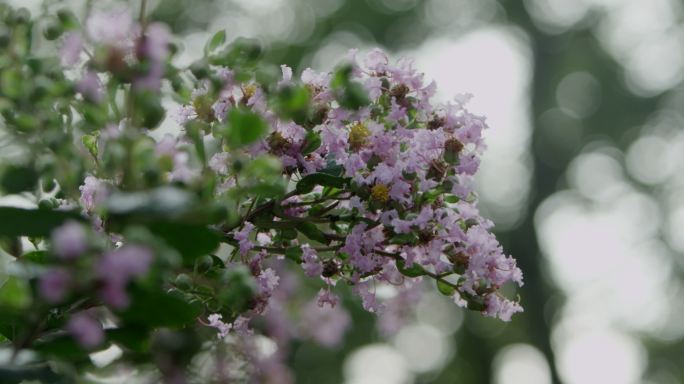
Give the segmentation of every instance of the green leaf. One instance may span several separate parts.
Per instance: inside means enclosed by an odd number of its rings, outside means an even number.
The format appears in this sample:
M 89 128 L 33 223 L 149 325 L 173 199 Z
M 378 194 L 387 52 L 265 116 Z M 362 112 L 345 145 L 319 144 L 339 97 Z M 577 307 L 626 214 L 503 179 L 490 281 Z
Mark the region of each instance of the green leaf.
M 356 82 L 353 82 L 344 88 L 343 92 L 339 96 L 338 94 L 337 100 L 342 107 L 351 110 L 357 110 L 365 106 L 369 105 L 371 101 L 362 85 Z
M 341 177 L 342 176 L 344 172 L 344 168 L 340 165 L 337 164 L 333 162 L 329 162 L 326 167 L 326 168 L 320 170 L 319 173 L 329 174 L 329 175 Z
M 24 366 L 20 366 L 16 365 L 6 365 L 0 366 L 0 383 L 11 384 L 15 384 L 31 382 L 32 383 L 36 382 L 56 384 L 64 384 L 73 383 L 73 379 L 64 374 L 55 373 L 50 364 L 33 364 Z
M 226 139 L 229 145 L 234 148 L 241 147 L 253 143 L 259 139 L 267 132 L 268 126 L 266 122 L 256 113 L 243 108 L 232 108 L 228 114 L 226 127 L 221 133 Z
M 106 330 L 107 339 L 112 342 L 131 350 L 140 353 L 148 351 L 150 346 L 149 339 L 149 333 L 143 328 L 132 326 L 125 326 L 125 327 L 110 329 Z
M 32 349 L 40 353 L 60 360 L 83 361 L 87 361 L 90 351 L 86 350 L 80 346 L 72 336 L 67 334 L 62 334 L 45 340 L 37 340 L 31 347 Z M 103 343 L 100 349 L 103 349 L 107 345 Z
M 135 106 L 133 119 L 135 124 L 150 129 L 155 129 L 163 120 L 167 111 L 161 104 L 161 100 L 159 96 L 153 92 L 147 91 L 140 91 L 138 92 L 133 92 L 133 102 Z
M 211 253 L 220 245 L 220 238 L 218 234 L 205 226 L 178 223 L 164 222 L 159 222 L 149 225 L 149 229 L 158 236 L 164 239 L 167 244 L 175 249 L 182 255 L 185 266 L 192 266 L 198 257 Z
M 289 259 L 294 261 L 298 263 L 301 263 L 302 259 L 301 258 L 303 254 L 302 248 L 298 246 L 294 246 L 292 247 L 288 247 L 285 252 L 285 256 Z
M 396 259 L 396 264 L 397 268 L 402 275 L 409 277 L 417 277 L 425 275 L 426 273 L 422 266 L 414 262 L 411 267 L 406 267 L 404 260 L 400 259 Z
M 17 194 L 26 191 L 30 191 L 35 188 L 39 175 L 32 167 L 15 165 L 10 165 L 5 168 L 2 174 L 2 178 L 0 181 L 0 186 L 5 193 L 9 194 Z
M 292 223 L 285 221 L 273 221 L 274 216 L 273 212 L 266 211 L 253 217 L 252 223 L 261 229 L 292 229 Z
M 249 309 L 251 303 L 258 290 L 255 282 L 249 270 L 246 266 L 242 265 L 225 270 L 221 278 L 222 288 L 216 297 L 224 310 L 221 312 L 226 313 L 230 316 L 235 316 Z
M 455 292 L 455 288 L 450 284 L 440 279 L 435 281 L 439 292 L 446 296 L 452 296 Z
M 471 310 L 479 311 L 483 311 L 486 309 L 486 305 L 483 298 L 477 297 L 473 297 L 468 299 L 467 304 L 467 308 Z
M 0 305 L 0 334 L 8 340 L 13 340 L 20 335 L 24 335 L 30 325 L 26 320 L 25 315 L 25 311 L 5 305 Z
M 280 235 L 283 239 L 292 240 L 296 239 L 298 235 L 297 231 L 295 229 L 291 228 L 285 228 L 280 231 Z
M 226 32 L 225 30 L 221 30 L 217 32 L 212 36 L 212 37 L 205 47 L 204 51 L 206 55 L 207 54 L 212 52 L 226 41 Z
M 409 233 L 398 234 L 394 236 L 390 239 L 390 243 L 393 244 L 402 244 L 400 245 L 409 244 L 416 244 L 419 239 L 417 234 L 413 232 L 409 232 Z
M 330 85 L 332 89 L 339 89 L 349 84 L 351 75 L 353 71 L 353 67 L 347 64 L 339 67 L 335 71 L 331 80 Z
M 83 135 L 82 138 L 82 142 L 85 147 L 88 151 L 93 157 L 93 158 L 97 158 L 98 154 L 98 152 L 97 137 L 93 135 Z
M 146 222 L 154 221 L 161 218 L 169 219 L 182 217 L 196 210 L 196 199 L 192 194 L 182 189 L 169 186 L 165 186 L 146 192 L 130 192 L 132 193 L 119 192 L 112 194 L 105 203 L 105 208 L 107 213 L 114 218 L 126 217 L 128 219 Z
M 222 51 L 209 57 L 209 61 L 212 65 L 225 66 L 237 69 L 248 67 L 253 67 L 256 65 L 262 54 L 262 50 L 258 41 L 254 39 L 238 38 Z
M 297 182 L 296 190 L 298 194 L 306 194 L 312 191 L 316 185 L 320 185 L 325 186 L 338 188 L 342 189 L 347 185 L 348 179 L 331 175 L 326 173 L 316 173 L 305 176 Z
M 286 189 L 285 185 L 276 183 L 276 184 L 261 183 L 257 185 L 246 188 L 245 189 L 248 193 L 255 196 L 255 197 L 264 199 L 269 198 L 278 198 L 284 195 Z
M 9 236 L 24 236 L 37 237 L 49 235 L 52 230 L 69 220 L 74 220 L 83 221 L 80 215 L 74 212 L 62 211 L 56 211 L 40 209 L 27 209 L 12 207 L 0 207 L 0 235 Z
M 14 276 L 9 276 L 8 278 L 0 288 L 0 306 L 21 309 L 27 308 L 31 303 L 31 297 L 30 288 L 27 281 Z
M 276 157 L 268 155 L 269 156 L 260 156 L 247 163 L 243 171 L 245 176 L 257 179 L 280 178 L 282 174 L 282 166 L 280 162 Z
M 304 123 L 309 116 L 310 108 L 310 91 L 305 86 L 285 86 L 279 89 L 275 97 L 274 108 L 280 117 L 287 120 L 290 119 L 297 123 Z
M 29 252 L 21 256 L 22 261 L 28 261 L 37 264 L 43 265 L 48 264 L 49 260 L 48 259 L 48 252 L 43 250 L 37 250 L 39 251 L 35 251 Z
M 72 12 L 66 9 L 62 9 L 57 12 L 57 16 L 63 28 L 67 30 L 71 30 L 78 29 L 80 26 L 78 19 Z
M 327 244 L 329 241 L 326 237 L 324 233 L 314 224 L 309 222 L 297 222 L 295 225 L 297 230 L 303 234 L 310 239 L 318 242 Z
M 303 156 L 307 155 L 313 152 L 319 148 L 322 142 L 319 134 L 313 131 L 309 131 L 305 138 L 305 144 L 301 150 Z
M 23 252 L 23 248 L 22 243 L 20 237 L 10 237 L 0 236 L 0 249 L 1 249 L 8 253 L 8 254 L 17 258 L 21 256 Z
M 130 324 L 139 324 L 151 327 L 181 327 L 189 324 L 195 321 L 196 317 L 200 314 L 202 309 L 200 305 L 196 303 L 191 303 L 182 298 L 177 294 L 169 293 L 153 290 L 135 287 L 131 289 L 132 304 L 123 312 L 119 316 L 126 322 Z

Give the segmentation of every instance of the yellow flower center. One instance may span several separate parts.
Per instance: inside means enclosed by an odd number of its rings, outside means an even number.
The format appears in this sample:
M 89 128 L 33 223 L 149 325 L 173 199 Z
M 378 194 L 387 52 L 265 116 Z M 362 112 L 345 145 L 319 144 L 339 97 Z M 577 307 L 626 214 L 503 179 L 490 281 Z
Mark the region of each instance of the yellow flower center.
M 350 147 L 353 151 L 357 151 L 367 143 L 367 139 L 370 135 L 370 132 L 366 126 L 359 122 L 355 122 L 350 128 L 349 137 L 349 141 Z
M 251 98 L 255 93 L 257 89 L 257 88 L 255 84 L 252 84 L 248 85 L 243 88 L 244 98 L 247 99 Z
M 386 185 L 382 184 L 377 184 L 372 187 L 371 191 L 371 195 L 372 199 L 382 203 L 385 203 L 389 201 L 389 189 Z

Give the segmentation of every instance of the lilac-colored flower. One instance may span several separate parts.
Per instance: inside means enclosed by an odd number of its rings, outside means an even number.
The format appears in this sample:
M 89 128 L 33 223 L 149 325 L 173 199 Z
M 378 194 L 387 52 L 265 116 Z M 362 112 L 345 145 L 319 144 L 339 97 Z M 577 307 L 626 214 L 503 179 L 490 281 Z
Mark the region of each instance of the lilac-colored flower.
M 320 88 L 324 88 L 328 86 L 331 77 L 329 73 L 319 73 L 315 71 L 310 68 L 306 68 L 301 75 L 301 79 L 303 83 L 316 87 Z
M 169 49 L 170 31 L 166 25 L 159 23 L 152 23 L 147 26 L 145 35 L 142 39 L 142 41 L 139 47 L 139 54 L 148 59 L 157 62 L 165 61 L 169 53 Z
M 185 105 L 187 106 L 182 106 L 177 109 L 174 115 L 174 119 L 181 125 L 185 124 L 189 121 L 196 118 L 197 116 L 195 109 L 189 105 Z
M 292 80 L 293 71 L 292 70 L 289 66 L 285 65 L 281 65 L 282 78 L 278 83 L 278 87 L 285 85 L 291 84 Z
M 80 201 L 87 212 L 91 212 L 98 206 L 104 202 L 108 196 L 109 193 L 107 183 L 93 176 L 88 175 L 84 180 L 84 184 L 79 187 L 81 194 Z
M 91 71 L 87 71 L 79 81 L 76 85 L 76 89 L 85 99 L 95 103 L 99 103 L 103 101 L 104 97 L 104 92 L 102 84 L 98 76 L 95 72 Z
M 391 122 L 397 122 L 401 121 L 405 119 L 407 115 L 407 111 L 405 107 L 400 106 L 396 101 L 394 96 L 391 101 L 391 110 L 389 114 L 387 119 Z
M 382 94 L 382 81 L 378 78 L 372 77 L 364 80 L 364 86 L 366 91 L 368 95 L 371 100 L 375 100 L 379 98 Z
M 66 260 L 74 260 L 80 256 L 88 250 L 88 236 L 83 226 L 75 221 L 69 221 L 56 228 L 52 233 L 51 238 L 54 252 L 59 257 Z
M 69 291 L 72 280 L 70 273 L 66 269 L 60 268 L 53 268 L 42 274 L 39 279 L 38 289 L 41 297 L 50 304 L 58 304 L 64 300 Z
M 363 308 L 369 312 L 374 313 L 378 313 L 382 311 L 383 307 L 378 301 L 374 292 L 371 291 L 369 281 L 360 282 L 355 285 L 352 291 L 362 299 L 362 304 Z
M 231 324 L 228 324 L 222 321 L 222 315 L 215 313 L 208 316 L 209 326 L 216 328 L 218 330 L 217 337 L 221 339 L 226 337 L 232 328 Z
M 464 154 L 459 157 L 459 163 L 456 169 L 456 171 L 460 174 L 474 175 L 477 171 L 479 167 L 480 163 L 480 159 L 476 155 L 471 153 L 472 154 Z
M 317 306 L 323 307 L 327 305 L 332 308 L 336 306 L 339 301 L 339 297 L 331 292 L 330 289 L 321 289 L 317 296 Z
M 319 259 L 316 251 L 307 244 L 302 244 L 301 248 L 303 252 L 302 259 L 302 267 L 306 275 L 310 277 L 320 277 L 323 271 L 323 267 Z
M 170 174 L 170 181 L 179 181 L 185 183 L 189 183 L 193 181 L 199 174 L 197 170 L 190 167 L 189 163 L 190 159 L 188 153 L 179 151 L 174 154 L 173 159 L 173 168 Z
M 319 306 L 315 300 L 308 303 L 304 309 L 302 316 L 303 332 L 317 343 L 327 347 L 333 347 L 337 345 L 341 342 L 346 331 L 351 324 L 351 318 L 347 312 L 340 306 Z
M 165 134 L 155 145 L 155 156 L 160 157 L 166 156 L 172 159 L 177 152 L 176 146 L 177 144 L 177 139 L 169 134 Z
M 94 42 L 117 46 L 122 46 L 128 42 L 134 27 L 133 20 L 128 10 L 124 8 L 108 11 L 103 11 L 97 10 L 92 13 L 86 22 L 86 30 L 89 36 Z
M 485 300 L 486 309 L 483 312 L 486 316 L 495 317 L 507 322 L 511 320 L 512 315 L 519 312 L 523 312 L 523 308 L 517 303 L 501 297 L 496 294 L 488 294 Z
M 67 329 L 78 343 L 83 347 L 87 349 L 91 349 L 102 344 L 105 338 L 104 332 L 101 323 L 91 315 L 86 312 L 80 312 L 71 316 L 71 317 L 67 325 Z
M 234 236 L 233 236 L 235 240 L 239 242 L 239 250 L 242 255 L 246 255 L 255 245 L 250 241 L 249 237 L 252 232 L 255 228 L 253 224 L 249 222 L 245 222 L 242 230 L 235 232 Z
M 218 152 L 212 156 L 208 163 L 208 167 L 218 174 L 223 175 L 227 175 L 229 171 L 229 164 L 230 154 L 227 152 Z
M 128 306 L 129 300 L 126 290 L 128 283 L 135 278 L 140 277 L 146 274 L 153 260 L 153 256 L 152 252 L 149 248 L 138 245 L 125 245 L 115 250 L 111 251 L 104 254 L 97 264 L 95 270 L 96 275 L 102 282 L 102 288 L 100 294 L 104 302 L 108 305 L 116 309 L 122 309 Z
M 220 98 L 212 105 L 212 109 L 214 113 L 214 117 L 219 121 L 223 121 L 225 118 L 231 106 L 230 102 L 226 99 Z
M 364 63 L 367 68 L 373 71 L 380 72 L 384 72 L 387 68 L 389 60 L 386 54 L 382 50 L 375 48 L 367 54 Z
M 257 282 L 259 286 L 260 293 L 264 295 L 270 295 L 275 289 L 278 285 L 280 278 L 272 268 L 266 268 L 261 272 L 257 278 Z
M 79 60 L 83 47 L 83 41 L 82 36 L 78 33 L 74 32 L 70 32 L 65 35 L 61 48 L 59 52 L 60 56 L 60 61 L 63 66 L 70 67 L 74 66 Z

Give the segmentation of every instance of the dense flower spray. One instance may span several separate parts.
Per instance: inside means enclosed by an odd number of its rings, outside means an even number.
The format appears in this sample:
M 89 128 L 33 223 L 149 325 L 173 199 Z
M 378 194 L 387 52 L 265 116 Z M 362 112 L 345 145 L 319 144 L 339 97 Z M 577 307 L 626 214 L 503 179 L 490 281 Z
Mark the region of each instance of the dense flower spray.
M 0 63 L 4 77 L 30 88 L 29 75 L 40 76 L 49 94 L 26 104 L 26 94 L 0 93 L 3 119 L 21 137 L 31 137 L 26 148 L 36 155 L 10 169 L 39 175 L 33 183 L 8 192 L 35 190 L 39 210 L 4 208 L 3 214 L 34 218 L 44 224 L 2 228 L 2 235 L 30 237 L 38 249 L 17 259 L 37 282 L 26 294 L 32 298 L 12 308 L 21 332 L 7 336 L 17 349 L 34 349 L 51 359 L 51 343 L 75 342 L 84 354 L 115 344 L 125 351 L 121 361 L 134 362 L 146 355 L 166 382 L 182 382 L 203 340 L 214 342 L 218 364 L 213 378 L 226 381 L 289 382 L 293 379 L 284 365 L 289 339 L 308 339 L 331 348 L 341 342 L 353 319 L 340 303 L 343 292 L 351 291 L 365 310 L 377 314 L 383 335 L 397 330 L 429 281 L 456 304 L 508 322 L 522 307 L 498 291 L 506 284 L 522 285 L 522 273 L 492 235 L 492 222 L 479 215 L 473 181 L 484 147 L 485 118 L 467 111 L 468 94 L 444 104 L 433 102 L 437 84 L 427 83 L 408 58 L 394 62 L 378 48 L 362 55 L 353 50 L 332 73 L 304 69 L 297 77 L 289 66 L 274 67 L 261 61 L 261 48 L 244 39 L 228 44 L 220 31 L 206 44 L 204 56 L 186 69 L 174 67 L 172 37 L 165 25 L 134 20 L 127 10 L 94 11 L 83 27 L 70 12 L 61 11 L 49 38 L 58 38 L 61 69 L 35 64 L 13 39 L 12 60 Z M 151 132 L 169 115 L 175 117 L 177 132 L 153 139 Z M 13 9 L 1 8 L 20 33 L 32 24 Z M 375 295 L 380 286 L 391 286 L 396 294 L 388 299 Z M 182 105 L 168 114 L 161 101 L 174 99 Z M 273 352 L 260 347 L 264 334 L 278 346 Z M 64 73 L 79 73 L 73 80 Z M 296 302 L 302 311 L 291 310 Z

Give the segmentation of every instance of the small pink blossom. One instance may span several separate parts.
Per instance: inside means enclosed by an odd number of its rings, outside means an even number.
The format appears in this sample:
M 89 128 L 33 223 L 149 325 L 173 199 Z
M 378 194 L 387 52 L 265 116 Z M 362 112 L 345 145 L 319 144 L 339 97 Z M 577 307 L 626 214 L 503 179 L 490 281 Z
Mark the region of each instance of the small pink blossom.
M 78 343 L 83 347 L 87 349 L 95 348 L 104 342 L 105 337 L 102 325 L 99 321 L 86 312 L 79 312 L 71 317 L 67 325 L 67 329 Z
M 89 247 L 87 233 L 82 225 L 74 221 L 69 221 L 56 228 L 52 233 L 51 238 L 54 251 L 57 256 L 66 260 L 73 260 L 77 258 L 87 251 Z

